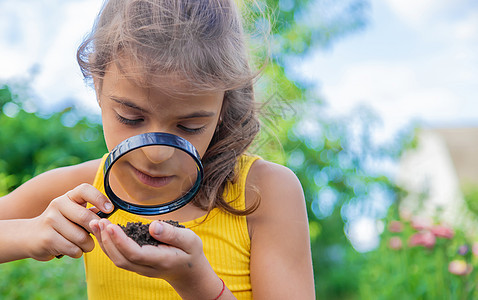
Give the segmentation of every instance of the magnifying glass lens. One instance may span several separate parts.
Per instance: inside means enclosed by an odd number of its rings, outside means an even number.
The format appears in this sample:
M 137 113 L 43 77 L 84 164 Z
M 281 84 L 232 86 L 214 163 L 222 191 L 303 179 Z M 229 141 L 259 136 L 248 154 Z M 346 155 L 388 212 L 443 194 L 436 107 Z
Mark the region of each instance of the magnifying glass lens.
M 198 169 L 195 160 L 185 152 L 172 146 L 158 145 L 149 145 L 132 150 L 121 157 L 111 166 L 109 177 L 109 184 L 113 193 L 125 202 L 135 205 L 146 206 L 157 206 L 169 203 L 175 200 L 184 197 L 193 187 L 196 182 L 198 175 Z

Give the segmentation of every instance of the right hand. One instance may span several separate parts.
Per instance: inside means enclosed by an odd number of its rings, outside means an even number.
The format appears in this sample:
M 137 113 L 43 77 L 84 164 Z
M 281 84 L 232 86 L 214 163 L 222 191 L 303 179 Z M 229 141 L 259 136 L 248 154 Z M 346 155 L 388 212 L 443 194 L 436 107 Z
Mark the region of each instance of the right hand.
M 47 261 L 59 255 L 65 255 L 75 258 L 81 257 L 83 253 L 92 251 L 94 247 L 94 242 L 91 236 L 89 235 L 92 231 L 88 224 L 95 219 L 100 219 L 96 214 L 99 209 L 106 213 L 112 211 L 113 206 L 109 199 L 91 185 L 87 184 L 82 184 L 71 190 L 52 201 L 44 212 L 39 216 L 28 220 L 28 229 L 25 236 L 26 250 L 29 257 L 41 261 Z M 95 208 L 87 209 L 85 205 L 88 203 L 92 204 Z

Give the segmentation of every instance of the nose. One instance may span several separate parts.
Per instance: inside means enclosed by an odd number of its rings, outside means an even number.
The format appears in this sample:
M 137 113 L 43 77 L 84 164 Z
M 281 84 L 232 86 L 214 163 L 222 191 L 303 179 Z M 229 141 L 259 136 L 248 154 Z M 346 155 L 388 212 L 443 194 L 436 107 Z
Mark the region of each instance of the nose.
M 140 148 L 149 161 L 155 164 L 158 164 L 163 162 L 169 159 L 173 156 L 175 149 L 174 147 L 166 146 L 149 146 L 145 147 Z

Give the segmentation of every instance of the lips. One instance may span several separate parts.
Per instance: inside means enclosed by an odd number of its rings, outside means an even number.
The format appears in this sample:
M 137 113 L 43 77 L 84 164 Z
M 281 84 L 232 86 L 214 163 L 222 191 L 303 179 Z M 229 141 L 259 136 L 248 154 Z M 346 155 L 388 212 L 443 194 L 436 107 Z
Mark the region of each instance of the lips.
M 174 177 L 175 176 L 161 176 L 163 175 L 157 176 L 153 176 L 140 171 L 137 169 L 133 167 L 134 171 L 135 174 L 139 181 L 144 184 L 152 187 L 157 188 L 163 187 L 170 183 Z

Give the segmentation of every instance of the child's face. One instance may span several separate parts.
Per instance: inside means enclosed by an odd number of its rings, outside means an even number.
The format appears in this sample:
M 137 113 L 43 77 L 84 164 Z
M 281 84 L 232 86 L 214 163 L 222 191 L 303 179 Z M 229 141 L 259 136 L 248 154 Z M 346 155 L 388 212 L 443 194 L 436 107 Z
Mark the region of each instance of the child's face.
M 101 89 L 97 89 L 99 103 L 101 108 L 104 134 L 107 146 L 110 151 L 119 143 L 129 137 L 148 132 L 164 132 L 174 134 L 183 137 L 195 146 L 201 156 L 203 158 L 217 126 L 223 102 L 224 92 L 210 92 L 192 95 L 187 95 L 184 91 L 175 95 L 167 94 L 156 88 L 144 88 L 135 84 L 135 80 L 131 80 L 113 65 L 107 70 L 101 85 Z M 178 174 L 185 180 L 189 175 L 194 174 L 196 168 L 181 168 L 181 152 L 174 155 L 166 156 L 162 162 L 154 162 L 156 168 L 162 169 L 161 173 L 173 173 Z M 135 152 L 134 162 L 139 169 L 153 166 L 152 160 L 147 157 L 148 153 Z M 128 192 L 135 188 L 131 185 L 132 180 L 125 180 L 119 185 Z M 171 86 L 176 86 L 181 91 L 181 85 L 172 81 Z M 142 204 L 151 204 L 144 199 Z M 122 173 L 118 178 L 125 178 Z

